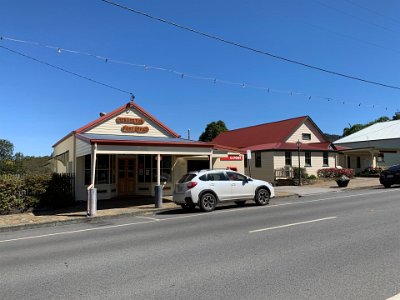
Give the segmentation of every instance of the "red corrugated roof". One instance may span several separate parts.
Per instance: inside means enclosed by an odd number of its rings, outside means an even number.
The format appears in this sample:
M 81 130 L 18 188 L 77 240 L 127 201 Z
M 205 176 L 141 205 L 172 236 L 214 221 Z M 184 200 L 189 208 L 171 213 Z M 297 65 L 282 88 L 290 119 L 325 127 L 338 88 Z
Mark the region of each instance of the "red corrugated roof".
M 209 142 L 193 141 L 175 137 L 171 138 L 153 137 L 150 138 L 146 137 L 138 137 L 115 135 L 89 134 L 81 134 L 77 133 L 76 138 L 88 143 L 92 144 L 96 143 L 106 145 L 114 145 L 137 146 L 155 146 L 178 147 L 193 147 L 212 148 L 218 150 L 222 150 L 236 152 L 244 154 L 244 151 L 236 148 L 222 145 L 218 145 Z
M 269 143 L 267 144 L 263 144 L 246 147 L 246 149 L 253 151 L 270 150 L 289 150 L 293 151 L 297 150 L 297 144 L 295 143 Z M 331 147 L 331 142 L 326 142 L 322 143 L 303 143 L 299 146 L 302 151 L 306 150 L 311 151 L 334 151 L 336 150 Z
M 223 132 L 216 137 L 212 142 L 222 145 L 255 151 L 280 149 L 278 150 L 297 150 L 297 143 L 286 143 L 287 139 L 303 124 L 308 120 L 313 124 L 318 131 L 324 136 L 324 135 L 309 116 L 302 116 L 300 117 L 264 124 Z M 328 141 L 320 143 L 301 143 L 301 150 L 310 150 L 319 151 L 336 150 L 331 148 L 331 143 Z
M 216 137 L 216 138 L 211 142 L 238 148 L 243 148 L 258 145 L 274 143 L 284 143 L 291 134 L 310 117 L 306 116 L 299 117 L 275 122 L 262 124 L 223 132 Z

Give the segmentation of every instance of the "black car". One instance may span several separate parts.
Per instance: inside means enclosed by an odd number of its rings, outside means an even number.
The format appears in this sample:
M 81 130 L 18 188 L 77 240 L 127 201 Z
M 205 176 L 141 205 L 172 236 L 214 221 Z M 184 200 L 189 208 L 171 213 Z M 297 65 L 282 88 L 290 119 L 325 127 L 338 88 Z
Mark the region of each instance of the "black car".
M 396 165 L 392 166 L 381 173 L 380 178 L 380 182 L 385 188 L 389 188 L 391 185 L 396 184 L 400 184 L 400 164 L 398 165 Z

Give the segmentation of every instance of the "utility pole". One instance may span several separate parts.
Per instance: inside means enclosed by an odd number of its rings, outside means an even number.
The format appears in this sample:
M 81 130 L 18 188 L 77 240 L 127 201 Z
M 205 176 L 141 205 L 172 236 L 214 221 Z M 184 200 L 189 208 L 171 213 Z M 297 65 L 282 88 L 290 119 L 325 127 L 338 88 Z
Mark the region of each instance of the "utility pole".
M 298 174 L 299 186 L 303 185 L 302 184 L 301 172 L 300 165 L 300 147 L 301 143 L 299 140 L 296 142 L 298 153 Z

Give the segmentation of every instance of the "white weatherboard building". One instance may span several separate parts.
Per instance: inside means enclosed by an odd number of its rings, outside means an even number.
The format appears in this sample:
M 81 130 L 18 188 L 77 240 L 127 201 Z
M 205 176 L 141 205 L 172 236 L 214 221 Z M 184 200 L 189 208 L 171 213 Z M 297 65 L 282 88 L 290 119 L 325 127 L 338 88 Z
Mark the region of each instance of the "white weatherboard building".
M 73 174 L 75 179 L 75 199 L 87 201 L 88 195 L 88 189 L 95 187 L 97 191 L 97 199 L 108 199 L 138 195 L 153 196 L 155 185 L 163 184 L 163 195 L 172 195 L 174 184 L 184 174 L 191 170 L 221 168 L 232 168 L 240 172 L 244 172 L 243 154 L 237 149 L 219 145 L 183 139 L 176 133 L 132 101 L 109 113 L 103 114 L 96 120 L 70 133 L 59 141 L 53 147 L 53 167 L 55 172 Z
M 245 167 L 249 175 L 251 170 L 253 177 L 272 182 L 280 178 L 290 178 L 294 176 L 293 173 L 284 171 L 297 167 L 304 168 L 309 175 L 317 175 L 318 169 L 336 167 L 340 162 L 339 149 L 331 145 L 331 143 L 308 115 L 300 117 L 252 126 L 223 132 L 216 137 L 213 141 L 215 143 L 238 148 L 244 151 L 248 150 L 253 158 L 250 162 L 249 168 Z
M 342 151 L 345 156 L 345 161 L 346 167 L 355 169 L 356 173 L 370 167 L 380 167 L 385 168 L 392 165 L 400 163 L 400 120 L 395 121 L 381 122 L 370 126 L 334 142 L 334 145 L 349 148 L 346 150 Z

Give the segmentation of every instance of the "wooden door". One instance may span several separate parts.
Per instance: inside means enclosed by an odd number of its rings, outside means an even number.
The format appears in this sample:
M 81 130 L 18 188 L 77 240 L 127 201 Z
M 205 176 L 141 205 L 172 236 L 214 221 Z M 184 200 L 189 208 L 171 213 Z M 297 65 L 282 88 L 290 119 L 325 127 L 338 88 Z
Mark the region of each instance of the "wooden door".
M 131 195 L 135 193 L 136 173 L 136 160 L 133 158 L 120 158 L 118 161 L 118 194 L 121 195 Z

